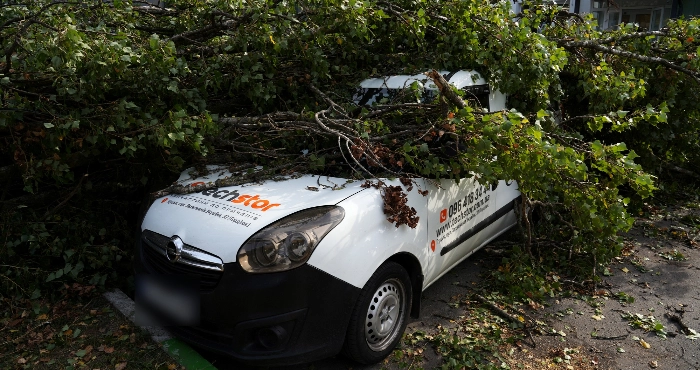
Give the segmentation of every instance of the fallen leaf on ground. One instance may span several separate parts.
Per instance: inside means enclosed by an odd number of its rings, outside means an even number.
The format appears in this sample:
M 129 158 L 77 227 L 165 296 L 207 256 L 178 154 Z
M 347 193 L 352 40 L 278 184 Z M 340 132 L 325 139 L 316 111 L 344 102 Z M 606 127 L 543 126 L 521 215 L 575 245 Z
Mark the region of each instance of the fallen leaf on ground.
M 591 317 L 596 320 L 599 321 L 606 317 L 605 316 L 601 314 L 602 315 L 592 315 Z
M 651 348 L 650 344 L 649 344 L 645 341 L 642 339 L 641 338 L 639 342 L 641 346 L 647 349 Z
M 699 339 L 700 338 L 700 334 L 698 332 L 691 328 L 688 328 L 688 333 L 686 336 L 686 338 L 693 340 Z

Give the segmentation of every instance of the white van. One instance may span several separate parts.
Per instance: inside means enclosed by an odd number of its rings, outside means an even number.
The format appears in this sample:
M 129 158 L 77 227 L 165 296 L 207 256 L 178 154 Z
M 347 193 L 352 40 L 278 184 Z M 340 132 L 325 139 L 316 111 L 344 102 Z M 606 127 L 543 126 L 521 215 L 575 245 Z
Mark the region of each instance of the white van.
M 416 228 L 398 227 L 386 220 L 380 190 L 362 187 L 362 182 L 324 176 L 302 175 L 258 183 L 212 189 L 184 195 L 169 195 L 155 201 L 145 216 L 137 257 L 137 301 L 170 324 L 190 324 L 170 327 L 172 333 L 191 344 L 234 357 L 244 362 L 266 365 L 302 363 L 342 353 L 361 363 L 378 362 L 390 353 L 399 341 L 409 319 L 419 315 L 421 292 L 475 251 L 515 225 L 514 204 L 519 195 L 517 183 L 501 181 L 489 186 L 480 185 L 475 179 L 433 181 L 414 179 L 414 185 L 429 191 L 426 197 L 414 190 L 407 192 L 409 206 L 414 207 L 420 220 Z M 505 96 L 490 89 L 484 80 L 471 70 L 443 74 L 448 81 L 477 99 L 484 108 L 493 111 L 505 109 Z M 422 75 L 365 80 L 356 96 L 357 103 L 370 104 L 380 96 L 416 83 L 425 88 L 425 95 L 435 94 L 436 86 Z M 225 166 L 211 166 L 207 177 L 193 178 L 184 171 L 178 181 L 182 185 L 208 183 L 232 175 Z M 383 179 L 387 184 L 405 187 L 400 181 Z

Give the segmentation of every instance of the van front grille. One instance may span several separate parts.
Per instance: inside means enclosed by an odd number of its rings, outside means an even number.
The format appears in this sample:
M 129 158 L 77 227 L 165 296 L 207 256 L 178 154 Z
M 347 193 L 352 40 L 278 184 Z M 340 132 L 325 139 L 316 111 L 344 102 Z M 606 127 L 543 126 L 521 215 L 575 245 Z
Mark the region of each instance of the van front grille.
M 224 265 L 220 258 L 212 254 L 203 251 L 190 245 L 183 244 L 178 258 L 173 258 L 172 239 L 166 236 L 148 230 L 144 230 L 141 236 L 142 245 L 141 252 L 142 260 L 145 267 L 150 273 L 164 275 L 176 275 L 185 276 L 192 279 L 199 280 L 201 291 L 211 291 L 216 287 L 223 273 Z

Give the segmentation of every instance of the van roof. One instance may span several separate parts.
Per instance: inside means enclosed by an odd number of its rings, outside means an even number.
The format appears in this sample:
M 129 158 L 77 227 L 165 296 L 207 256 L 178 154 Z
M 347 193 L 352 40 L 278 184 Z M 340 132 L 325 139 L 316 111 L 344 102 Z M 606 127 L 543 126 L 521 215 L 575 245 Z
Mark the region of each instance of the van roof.
M 437 90 L 436 86 L 429 77 L 424 74 L 417 74 L 415 75 L 399 75 L 366 79 L 360 83 L 360 88 L 369 89 L 404 89 L 409 88 L 415 81 L 423 88 L 427 90 Z M 444 71 L 440 71 L 447 81 L 459 89 L 470 86 L 481 85 L 487 84 L 486 80 L 476 71 L 463 70 L 454 72 Z

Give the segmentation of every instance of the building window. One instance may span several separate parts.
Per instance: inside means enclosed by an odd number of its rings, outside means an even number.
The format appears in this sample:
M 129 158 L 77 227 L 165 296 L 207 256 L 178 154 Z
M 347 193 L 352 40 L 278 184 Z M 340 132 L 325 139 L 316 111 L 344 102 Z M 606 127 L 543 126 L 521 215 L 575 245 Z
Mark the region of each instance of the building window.
M 608 16 L 608 29 L 612 29 L 616 30 L 619 28 L 620 18 L 620 12 L 610 12 Z
M 606 5 L 607 1 L 600 1 L 596 0 L 598 1 L 593 1 L 593 8 L 596 9 L 601 9 Z
M 669 7 L 663 9 L 662 21 L 661 28 L 662 28 L 666 27 L 671 15 L 671 8 Z
M 600 30 L 603 28 L 604 14 L 604 12 L 602 11 L 596 11 L 592 12 L 593 16 L 597 23 L 597 29 Z

